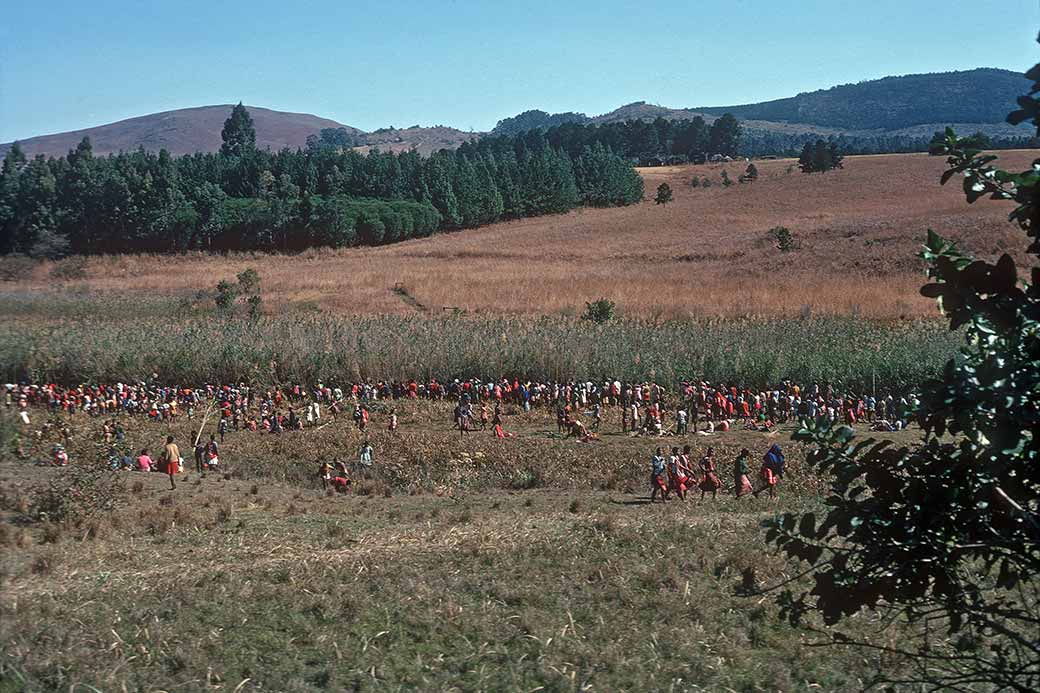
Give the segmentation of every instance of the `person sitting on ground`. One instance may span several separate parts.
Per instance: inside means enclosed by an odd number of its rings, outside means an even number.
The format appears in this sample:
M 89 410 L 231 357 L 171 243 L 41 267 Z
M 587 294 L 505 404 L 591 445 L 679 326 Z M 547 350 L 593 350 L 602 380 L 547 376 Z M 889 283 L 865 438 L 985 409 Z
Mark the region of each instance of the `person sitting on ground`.
M 148 472 L 153 471 L 153 466 L 154 464 L 149 456 L 147 448 L 143 448 L 140 452 L 137 461 L 137 471 Z
M 346 470 L 345 465 L 344 464 L 338 474 L 331 479 L 332 488 L 339 493 L 345 493 L 352 482 Z
M 595 433 L 590 432 L 585 424 L 576 419 L 571 422 L 569 435 L 585 442 L 599 438 Z

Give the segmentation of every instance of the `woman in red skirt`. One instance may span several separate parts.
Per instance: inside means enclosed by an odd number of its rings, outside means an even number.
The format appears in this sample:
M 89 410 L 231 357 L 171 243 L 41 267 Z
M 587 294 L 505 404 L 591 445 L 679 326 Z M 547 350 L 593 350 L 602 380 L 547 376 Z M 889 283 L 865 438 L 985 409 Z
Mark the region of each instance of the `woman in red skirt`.
M 713 448 L 709 447 L 705 455 L 700 462 L 700 467 L 703 477 L 699 485 L 701 492 L 701 498 L 702 500 L 707 492 L 711 492 L 713 499 L 717 497 L 717 491 L 721 486 L 721 482 L 717 475 Z
M 734 469 L 734 486 L 736 498 L 753 492 L 752 485 L 748 476 L 749 470 L 748 460 L 750 459 L 750 453 L 747 448 L 743 448 L 735 462 Z
M 785 460 L 780 447 L 778 444 L 773 444 L 764 457 L 761 472 L 761 477 L 764 483 L 762 487 L 752 493 L 756 498 L 758 494 L 767 489 L 771 498 L 776 498 L 776 487 L 779 479 L 783 477 L 784 473 Z
M 688 480 L 687 471 L 682 462 L 678 447 L 672 447 L 668 462 L 668 474 L 670 490 L 674 492 L 678 496 L 680 500 L 685 500 Z
M 663 501 L 668 501 L 669 490 L 667 480 L 666 461 L 663 455 L 663 449 L 658 447 L 651 461 L 651 493 L 650 500 L 652 504 L 659 492 Z

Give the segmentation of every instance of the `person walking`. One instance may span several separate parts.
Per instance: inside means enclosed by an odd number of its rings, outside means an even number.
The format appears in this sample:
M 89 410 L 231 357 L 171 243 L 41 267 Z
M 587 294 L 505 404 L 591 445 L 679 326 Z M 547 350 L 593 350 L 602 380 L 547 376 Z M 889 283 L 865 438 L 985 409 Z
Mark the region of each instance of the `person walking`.
M 162 458 L 170 483 L 171 490 L 176 490 L 175 480 L 175 476 L 178 471 L 180 460 L 180 455 L 178 446 L 174 442 L 174 435 L 168 435 Z
M 748 476 L 749 470 L 748 460 L 750 459 L 750 453 L 747 448 L 743 448 L 734 463 L 734 491 L 736 498 L 752 493 L 752 485 Z
M 651 460 L 651 490 L 650 503 L 654 502 L 659 492 L 663 502 L 667 502 L 669 493 L 666 466 L 666 461 L 661 447 L 658 447 Z

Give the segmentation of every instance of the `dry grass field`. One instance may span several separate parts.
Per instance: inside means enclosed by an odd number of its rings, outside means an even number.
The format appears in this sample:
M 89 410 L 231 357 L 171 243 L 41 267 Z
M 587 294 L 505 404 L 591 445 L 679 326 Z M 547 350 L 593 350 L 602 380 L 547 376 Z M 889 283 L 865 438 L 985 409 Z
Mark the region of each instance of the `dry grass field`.
M 581 209 L 568 214 L 515 221 L 383 247 L 310 251 L 294 256 L 247 255 L 162 257 L 115 256 L 89 259 L 85 279 L 56 281 L 45 264 L 10 288 L 33 293 L 72 290 L 129 297 L 188 296 L 246 268 L 255 267 L 262 277 L 266 309 L 273 314 L 298 309 L 354 314 L 441 313 L 446 306 L 490 314 L 576 314 L 586 302 L 603 296 L 616 301 L 622 314 L 631 317 L 773 316 L 805 314 L 848 314 L 882 318 L 933 316 L 934 303 L 918 296 L 924 269 L 916 255 L 929 227 L 961 242 L 966 249 L 985 257 L 1021 247 L 1018 230 L 1006 221 L 1008 205 L 984 200 L 968 207 L 956 181 L 945 187 L 938 185 L 945 159 L 914 154 L 849 157 L 843 170 L 809 176 L 799 173 L 792 160 L 760 161 L 758 183 L 721 187 L 720 174 L 725 169 L 734 181 L 743 169 L 743 163 L 642 169 L 648 198 L 640 204 L 618 209 Z M 791 230 L 797 247 L 785 254 L 778 251 L 767 231 L 778 224 Z M 1004 167 L 1022 170 L 1035 152 L 1003 152 Z M 667 181 L 674 191 L 674 202 L 660 207 L 651 201 L 659 183 Z M 690 187 L 694 176 L 714 181 L 710 189 Z M 411 299 L 392 289 L 399 283 Z
M 646 501 L 647 461 L 654 445 L 692 443 L 695 456 L 714 444 L 728 492 L 733 458 L 742 445 L 759 453 L 788 434 L 738 433 L 660 441 L 621 435 L 616 417 L 607 417 L 601 442 L 586 443 L 557 437 L 551 412 L 508 412 L 506 427 L 519 437 L 500 441 L 487 432 L 473 432 L 464 441 L 449 428 L 450 405 L 402 402 L 400 434 L 385 433 L 380 412 L 374 420 L 375 465 L 349 494 L 323 493 L 317 484 L 314 456 L 352 458 L 362 436 L 343 418 L 329 426 L 277 436 L 232 431 L 221 451 L 224 474 L 182 474 L 173 492 L 162 474 L 121 472 L 123 493 L 112 511 L 41 518 L 39 501 L 62 472 L 32 464 L 59 438 L 56 429 L 43 433 L 27 459 L 0 458 L 0 691 L 209 690 L 213 691 L 408 690 L 860 690 L 878 673 L 897 673 L 899 662 L 870 652 L 807 646 L 819 636 L 784 624 L 770 595 L 758 591 L 793 574 L 795 567 L 763 547 L 759 522 L 777 512 L 818 507 L 826 482 L 806 469 L 803 447 L 785 442 L 790 466 L 778 500 L 728 496 L 650 506 Z M 198 421 L 167 425 L 123 417 L 128 447 L 156 447 L 170 431 L 183 441 L 195 433 Z M 70 420 L 72 465 L 86 465 L 104 450 L 99 420 L 79 415 Z M 890 645 L 901 631 L 866 613 L 847 624 L 850 631 Z M 905 444 L 915 431 L 891 436 Z M 33 411 L 35 427 L 44 421 L 43 411 Z

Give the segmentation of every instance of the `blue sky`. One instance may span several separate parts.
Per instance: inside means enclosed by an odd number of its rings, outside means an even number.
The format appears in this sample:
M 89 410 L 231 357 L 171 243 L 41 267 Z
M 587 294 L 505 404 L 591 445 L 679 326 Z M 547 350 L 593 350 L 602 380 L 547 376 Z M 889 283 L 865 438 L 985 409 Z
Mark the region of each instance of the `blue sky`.
M 0 32 L 0 142 L 97 125 L 137 115 L 183 107 L 236 102 L 319 115 L 367 130 L 388 126 L 447 124 L 464 129 L 489 129 L 499 119 L 530 108 L 598 114 L 637 99 L 677 107 L 747 103 L 880 76 L 989 66 L 1026 70 L 1040 55 L 1035 39 L 1040 23 L 1038 0 L 899 0 L 846 0 L 667 2 L 603 0 L 596 2 L 477 2 L 221 1 L 14 0 L 5 4 Z

